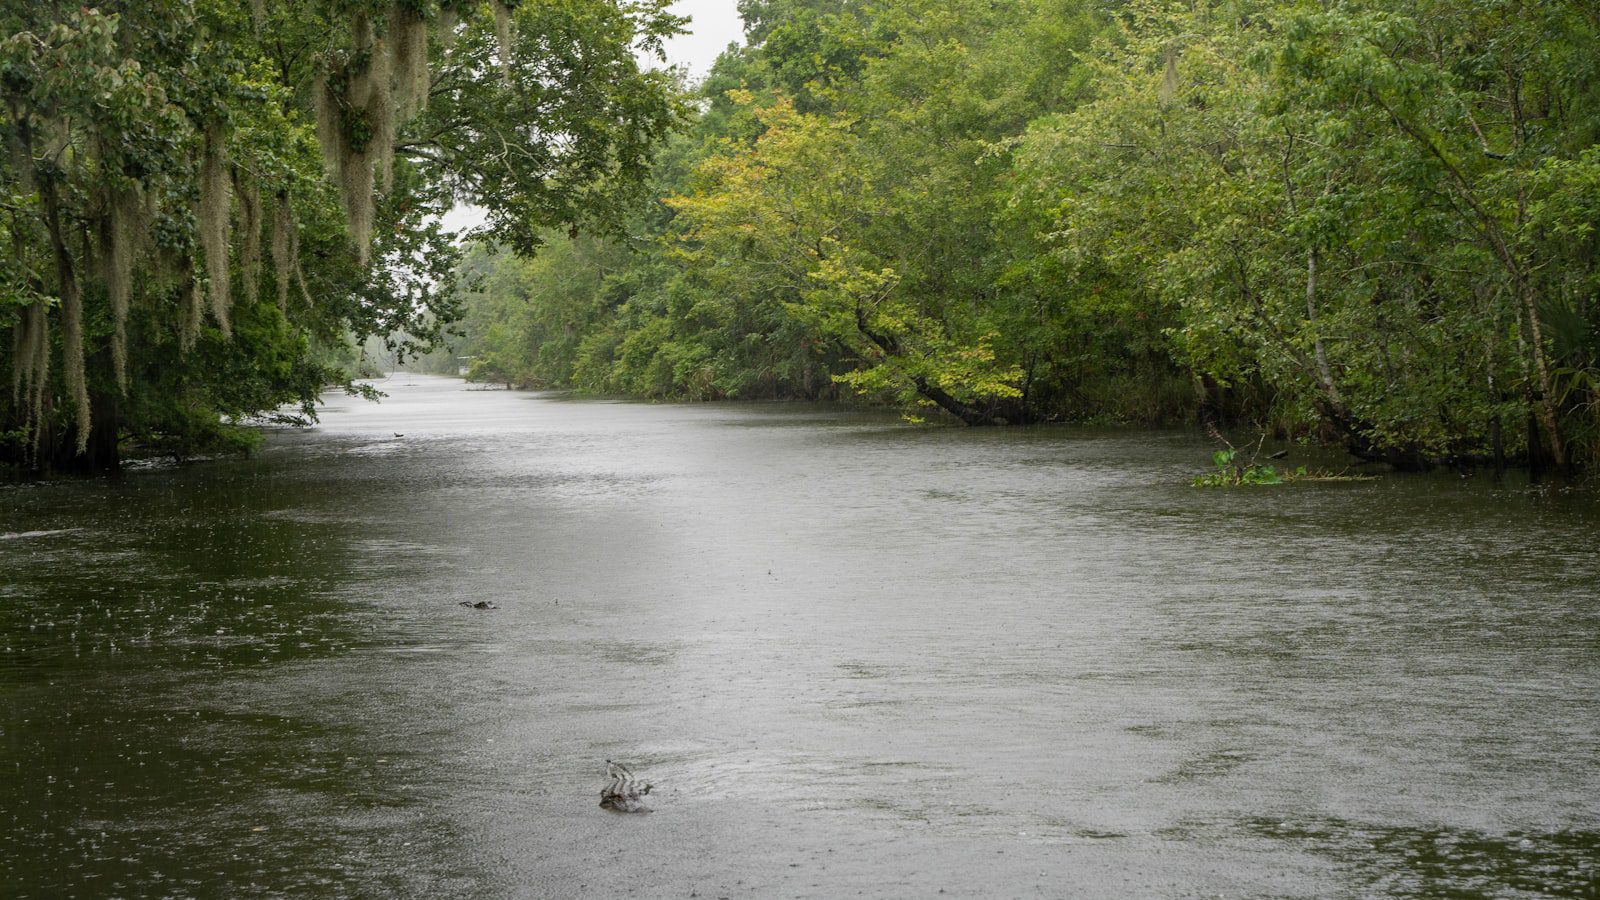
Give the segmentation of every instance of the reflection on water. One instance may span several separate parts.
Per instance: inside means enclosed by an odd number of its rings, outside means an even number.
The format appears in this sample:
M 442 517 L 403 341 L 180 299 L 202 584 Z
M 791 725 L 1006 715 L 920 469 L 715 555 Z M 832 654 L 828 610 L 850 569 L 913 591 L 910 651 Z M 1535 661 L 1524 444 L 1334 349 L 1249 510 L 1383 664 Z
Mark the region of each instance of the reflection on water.
M 1402 897 L 1546 895 L 1578 897 L 1594 896 L 1600 877 L 1600 836 L 1595 831 L 1511 832 L 1496 836 L 1463 829 L 1373 826 L 1335 820 L 1315 822 L 1258 821 L 1251 824 L 1263 835 L 1311 847 L 1345 864 L 1358 873 L 1368 891 Z
M 284 893 L 377 896 L 896 896 L 930 894 L 1028 896 L 1595 895 L 1600 818 L 1600 520 L 1592 496 L 1432 477 L 1224 492 L 1187 488 L 1208 449 L 1190 434 L 1135 431 L 917 429 L 882 416 L 789 405 L 663 406 L 584 402 L 467 389 L 455 380 L 395 375 L 379 406 L 337 397 L 318 430 L 276 433 L 259 459 L 136 471 L 119 480 L 0 487 L 0 875 L 10 896 Z M 597 808 L 605 758 L 622 759 L 657 786 L 649 817 L 616 817 Z

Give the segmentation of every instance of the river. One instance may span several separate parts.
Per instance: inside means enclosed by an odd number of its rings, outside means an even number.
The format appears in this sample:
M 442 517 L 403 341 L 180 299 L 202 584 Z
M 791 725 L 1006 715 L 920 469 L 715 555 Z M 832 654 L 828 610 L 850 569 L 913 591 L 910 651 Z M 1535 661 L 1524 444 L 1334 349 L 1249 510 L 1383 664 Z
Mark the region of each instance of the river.
M 1600 872 L 1600 521 L 1593 496 L 1440 475 L 1232 490 L 1189 487 L 1211 449 L 1191 432 L 1065 428 L 979 430 L 905 426 L 889 416 L 800 405 L 646 405 L 474 389 L 457 380 L 399 373 L 379 383 L 381 404 L 333 395 L 317 428 L 275 432 L 256 458 L 133 470 L 118 478 L 1 488 L 0 623 L 0 881 L 7 896 L 786 897 L 1595 896 Z M 606 759 L 624 760 L 654 785 L 651 815 L 620 816 L 597 808 Z

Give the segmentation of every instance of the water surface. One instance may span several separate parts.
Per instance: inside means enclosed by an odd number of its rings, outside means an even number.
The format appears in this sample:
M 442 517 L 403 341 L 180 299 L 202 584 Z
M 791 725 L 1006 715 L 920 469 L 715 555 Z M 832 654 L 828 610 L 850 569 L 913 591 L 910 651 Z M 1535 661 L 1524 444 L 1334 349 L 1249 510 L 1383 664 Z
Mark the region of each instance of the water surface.
M 0 882 L 9 896 L 929 896 L 1596 896 L 1600 867 L 1600 523 L 1593 497 L 1440 476 L 1243 490 L 1189 488 L 1210 447 L 1188 432 L 913 428 L 888 417 L 795 405 L 639 405 L 478 390 L 452 379 L 394 375 L 381 405 L 334 396 L 319 428 L 277 433 L 256 459 L 134 471 L 119 479 L 0 488 L 0 585 Z M 657 785 L 650 816 L 618 816 L 596 806 L 606 758 L 624 760 Z

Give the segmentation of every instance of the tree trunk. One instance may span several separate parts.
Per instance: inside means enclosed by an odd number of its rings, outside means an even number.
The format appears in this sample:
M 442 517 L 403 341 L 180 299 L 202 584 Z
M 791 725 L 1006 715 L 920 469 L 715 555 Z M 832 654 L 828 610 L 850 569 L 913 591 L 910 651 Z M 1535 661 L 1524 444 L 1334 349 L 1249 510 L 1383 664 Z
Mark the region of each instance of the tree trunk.
M 1317 301 L 1319 256 L 1318 248 L 1312 247 L 1307 254 L 1307 278 L 1305 292 L 1307 319 L 1313 335 L 1313 347 L 1317 376 L 1330 402 L 1342 408 L 1343 402 L 1329 364 L 1324 343 L 1318 323 Z
M 970 426 L 988 426 L 1010 424 L 1009 420 L 990 412 L 963 402 L 948 393 L 922 376 L 916 376 L 912 382 L 919 393 Z
M 1490 248 L 1512 280 L 1516 295 L 1528 317 L 1531 348 L 1538 388 L 1531 400 L 1535 416 L 1542 425 L 1548 442 L 1551 459 L 1557 469 L 1565 472 L 1567 468 L 1566 452 L 1559 430 L 1554 403 L 1554 383 L 1543 347 L 1544 335 L 1535 292 L 1531 283 L 1528 268 L 1516 254 L 1513 243 L 1487 205 L 1478 197 L 1466 175 L 1421 128 L 1401 116 L 1372 88 L 1370 95 L 1401 129 L 1444 166 L 1457 193 L 1477 217 L 1477 230 L 1484 236 Z M 1520 123 L 1520 110 L 1513 109 L 1516 117 Z
M 78 442 L 74 439 L 65 443 L 75 453 L 61 469 L 78 474 L 99 474 L 116 471 L 120 468 L 119 421 L 116 393 L 92 396 L 91 404 L 92 410 L 91 428 L 82 454 L 76 452 Z
M 1333 425 L 1342 438 L 1345 449 L 1355 457 L 1368 461 L 1386 463 L 1398 471 L 1415 472 L 1426 471 L 1432 467 L 1432 462 L 1417 447 L 1391 448 L 1381 448 L 1374 445 L 1367 436 L 1369 429 L 1355 419 L 1342 407 L 1337 407 L 1324 400 L 1318 404 L 1323 418 Z
M 921 375 L 913 376 L 912 383 L 918 393 L 970 426 L 1004 425 L 1011 423 L 1008 419 L 998 415 L 992 410 L 981 409 L 961 401 Z M 901 355 L 898 343 L 893 337 L 879 334 L 868 327 L 864 310 L 858 306 L 856 313 L 858 331 L 887 355 L 892 357 Z
M 1539 441 L 1540 425 L 1534 412 L 1530 411 L 1528 416 L 1527 427 L 1527 460 L 1530 483 L 1538 483 L 1543 480 L 1544 468 L 1544 453 Z
M 1566 472 L 1567 463 L 1564 443 L 1560 435 L 1553 398 L 1554 384 L 1544 347 L 1544 335 L 1542 321 L 1537 309 L 1538 303 L 1527 277 L 1519 273 L 1516 277 L 1518 293 L 1521 297 L 1529 320 L 1531 349 L 1538 381 L 1538 390 L 1533 398 L 1535 410 L 1545 432 L 1553 465 L 1558 471 Z
M 117 471 L 120 467 L 120 428 L 116 394 L 92 395 L 92 424 L 83 451 L 79 452 L 80 441 L 74 427 L 59 428 L 53 410 L 54 404 L 48 398 L 26 443 L 19 446 L 19 455 L 0 457 L 0 473 L 9 467 L 16 476 L 37 475 L 97 475 Z
M 1495 478 L 1497 482 L 1503 480 L 1506 472 L 1506 461 L 1504 449 L 1503 429 L 1500 417 L 1497 413 L 1490 421 L 1490 432 Z

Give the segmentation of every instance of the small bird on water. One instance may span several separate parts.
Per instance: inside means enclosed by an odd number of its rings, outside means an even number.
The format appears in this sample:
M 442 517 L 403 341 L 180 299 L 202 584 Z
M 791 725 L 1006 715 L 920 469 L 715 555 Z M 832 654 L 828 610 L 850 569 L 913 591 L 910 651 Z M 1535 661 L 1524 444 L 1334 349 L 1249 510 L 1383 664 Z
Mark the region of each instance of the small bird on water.
M 635 778 L 625 765 L 607 760 L 606 774 L 610 780 L 601 793 L 600 807 L 611 811 L 627 813 L 647 813 L 652 811 L 642 803 L 642 797 L 650 792 L 652 784 Z

